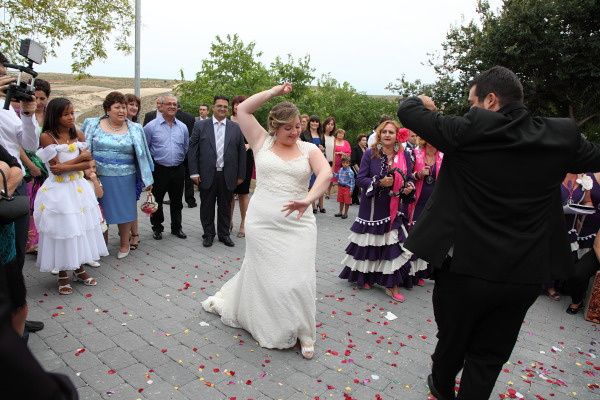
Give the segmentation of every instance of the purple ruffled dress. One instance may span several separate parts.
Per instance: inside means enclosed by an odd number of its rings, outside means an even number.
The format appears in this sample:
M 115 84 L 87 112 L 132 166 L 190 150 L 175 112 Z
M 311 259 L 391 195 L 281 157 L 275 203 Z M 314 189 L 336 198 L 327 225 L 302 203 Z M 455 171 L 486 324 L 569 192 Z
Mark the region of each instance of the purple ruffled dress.
M 590 191 L 591 200 L 593 206 L 596 210 L 596 214 L 585 215 L 582 226 L 577 239 L 579 249 L 591 249 L 597 233 L 600 228 L 600 184 L 596 179 L 594 173 L 589 173 L 588 175 L 592 179 L 593 185 Z
M 346 255 L 342 261 L 343 269 L 338 277 L 363 286 L 366 282 L 371 285 L 376 284 L 389 288 L 396 286 L 412 287 L 413 283 L 409 276 L 415 274 L 411 261 L 413 254 L 401 246 L 407 236 L 403 223 L 403 213 L 400 211 L 392 224 L 390 220 L 390 200 L 389 189 L 377 188 L 378 177 L 385 175 L 387 171 L 387 163 L 382 163 L 382 158 L 371 158 L 371 149 L 367 149 L 362 159 L 360 168 L 357 178 L 357 184 L 362 190 L 359 212 L 357 217 L 351 228 L 350 243 L 346 249 Z M 410 152 L 404 151 L 408 174 L 412 175 L 414 164 Z M 367 192 L 372 187 L 373 196 Z M 399 210 L 404 209 L 400 205 Z

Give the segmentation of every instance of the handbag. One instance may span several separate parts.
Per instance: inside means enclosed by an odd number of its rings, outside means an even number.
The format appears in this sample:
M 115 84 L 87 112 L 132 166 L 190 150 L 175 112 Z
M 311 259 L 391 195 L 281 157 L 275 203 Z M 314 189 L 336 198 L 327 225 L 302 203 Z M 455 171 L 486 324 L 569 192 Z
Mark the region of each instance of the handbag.
M 148 191 L 147 197 L 145 202 L 140 206 L 141 211 L 148 215 L 149 216 L 156 212 L 158 208 L 158 204 L 156 203 L 153 195 L 151 191 Z
M 6 189 L 0 190 L 0 224 L 5 225 L 13 222 L 19 218 L 29 214 L 29 200 L 28 196 L 18 195 L 9 196 L 6 191 Z M 4 172 L 0 170 L 5 188 L 7 188 L 7 180 Z

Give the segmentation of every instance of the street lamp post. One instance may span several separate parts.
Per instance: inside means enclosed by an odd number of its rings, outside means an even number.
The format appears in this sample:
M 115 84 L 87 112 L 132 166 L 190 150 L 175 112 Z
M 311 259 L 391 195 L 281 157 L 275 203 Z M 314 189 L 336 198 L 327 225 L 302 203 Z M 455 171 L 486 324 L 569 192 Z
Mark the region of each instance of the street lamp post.
M 137 97 L 141 97 L 140 70 L 140 59 L 141 25 L 141 0 L 135 0 L 135 61 L 134 92 Z

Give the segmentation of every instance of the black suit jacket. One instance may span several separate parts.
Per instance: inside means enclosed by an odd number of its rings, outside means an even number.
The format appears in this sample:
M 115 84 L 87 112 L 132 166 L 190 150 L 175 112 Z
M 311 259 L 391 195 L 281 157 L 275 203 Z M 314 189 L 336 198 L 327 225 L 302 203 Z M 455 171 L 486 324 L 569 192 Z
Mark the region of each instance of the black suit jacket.
M 574 122 L 568 119 L 532 117 L 526 108 L 520 103 L 507 104 L 496 113 L 475 107 L 462 117 L 447 116 L 427 110 L 419 98 L 411 97 L 402 102 L 397 113 L 402 124 L 415 132 L 445 154 L 434 191 L 417 223 L 411 232 L 404 246 L 438 268 L 451 249 L 453 259 L 450 269 L 457 273 L 502 282 L 539 283 L 566 277 L 572 269 L 572 261 L 566 233 L 560 193 L 560 186 L 567 172 L 577 173 L 600 170 L 600 149 L 581 137 Z
M 188 156 L 189 172 L 191 176 L 197 174 L 201 177 L 200 188 L 207 189 L 212 185 L 216 169 L 216 161 L 217 157 L 214 130 L 213 119 L 210 118 L 205 120 L 197 121 L 194 126 L 189 146 Z M 224 144 L 224 166 L 223 171 L 227 188 L 229 191 L 234 191 L 237 185 L 237 179 L 245 179 L 246 161 L 246 152 L 244 138 L 238 124 L 230 120 L 226 120 Z
M 151 121 L 156 118 L 157 109 L 152 111 L 148 112 L 144 115 L 144 120 L 142 126 L 144 126 L 148 124 Z

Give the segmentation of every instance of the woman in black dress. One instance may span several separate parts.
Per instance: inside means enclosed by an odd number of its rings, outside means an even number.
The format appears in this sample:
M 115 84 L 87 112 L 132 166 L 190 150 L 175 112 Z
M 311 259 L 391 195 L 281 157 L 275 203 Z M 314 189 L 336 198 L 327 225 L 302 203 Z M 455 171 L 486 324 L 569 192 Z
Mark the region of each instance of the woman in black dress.
M 367 135 L 359 135 L 357 138 L 357 146 L 352 147 L 351 160 L 351 168 L 353 169 L 355 176 L 355 180 L 357 177 L 363 155 L 367 147 Z M 361 188 L 357 185 L 355 185 L 352 195 L 352 204 L 360 204 L 359 198 Z
M 234 197 L 231 203 L 231 217 L 233 220 L 233 215 L 235 208 L 236 197 L 239 201 L 241 220 L 239 230 L 236 237 L 240 238 L 245 237 L 245 218 L 249 203 L 249 199 L 250 185 L 254 168 L 254 160 L 253 153 L 247 141 L 244 138 L 246 149 L 246 175 L 244 181 L 238 185 L 234 191 Z M 232 114 L 230 120 L 237 123 L 237 106 L 246 99 L 246 96 L 237 96 L 232 99 Z M 233 229 L 233 224 L 230 224 L 230 229 Z

